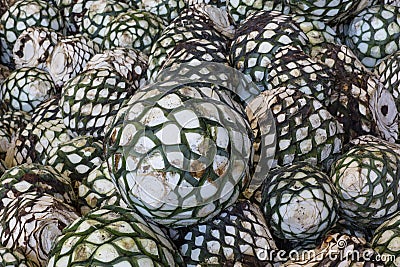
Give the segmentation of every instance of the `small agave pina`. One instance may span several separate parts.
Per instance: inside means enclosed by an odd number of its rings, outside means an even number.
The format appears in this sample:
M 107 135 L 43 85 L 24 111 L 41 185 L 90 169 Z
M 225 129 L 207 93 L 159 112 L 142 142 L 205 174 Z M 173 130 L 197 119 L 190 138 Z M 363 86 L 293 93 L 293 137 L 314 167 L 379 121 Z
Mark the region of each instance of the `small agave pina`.
M 377 251 L 386 262 L 386 266 L 399 266 L 400 262 L 400 240 L 399 236 L 400 228 L 400 213 L 398 212 L 382 223 L 376 230 L 373 237 L 371 243 L 374 250 Z
M 319 241 L 330 229 L 336 223 L 338 216 L 338 201 L 336 191 L 328 176 L 317 168 L 305 162 L 296 162 L 289 166 L 273 169 L 268 175 L 263 183 L 261 208 L 266 218 L 269 223 L 273 234 L 288 243 L 288 247 L 306 248 L 315 246 Z
M 390 143 L 375 137 L 369 136 L 362 136 L 352 140 L 347 150 L 333 165 L 331 171 L 331 179 L 337 190 L 340 207 L 339 212 L 341 217 L 344 218 L 347 224 L 355 226 L 361 229 L 369 229 L 374 230 L 387 219 L 399 210 L 400 184 L 399 179 L 400 179 L 398 167 L 400 163 L 400 148 L 398 144 Z
M 400 35 L 400 7 L 389 5 L 375 5 L 364 10 L 360 13 L 350 22 L 348 31 L 345 35 L 345 42 L 352 50 L 366 67 L 371 69 L 375 67 L 383 58 L 396 52 L 400 49 L 400 43 L 399 39 Z

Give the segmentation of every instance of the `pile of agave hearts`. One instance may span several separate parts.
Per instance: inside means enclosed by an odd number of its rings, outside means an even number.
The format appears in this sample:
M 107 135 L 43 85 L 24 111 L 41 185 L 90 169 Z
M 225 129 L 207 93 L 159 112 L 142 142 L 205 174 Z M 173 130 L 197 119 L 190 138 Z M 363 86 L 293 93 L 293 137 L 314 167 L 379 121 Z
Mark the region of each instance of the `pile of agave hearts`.
M 0 0 L 0 266 L 345 266 L 400 266 L 400 140 L 399 125 L 400 95 L 400 3 L 396 0 L 260 0 L 168 0 L 162 1 L 118 0 Z

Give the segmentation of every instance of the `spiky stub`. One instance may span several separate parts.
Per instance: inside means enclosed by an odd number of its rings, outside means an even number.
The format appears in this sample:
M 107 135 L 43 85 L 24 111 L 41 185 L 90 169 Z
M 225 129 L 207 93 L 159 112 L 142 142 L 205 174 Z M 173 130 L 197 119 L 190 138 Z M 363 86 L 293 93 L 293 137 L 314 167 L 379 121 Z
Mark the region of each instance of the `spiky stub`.
M 71 138 L 63 121 L 58 103 L 59 99 L 56 97 L 48 100 L 49 101 L 44 102 L 36 108 L 32 116 L 31 122 L 20 132 L 15 142 L 14 155 L 14 161 L 13 166 L 24 163 L 43 163 L 46 158 L 54 153 L 53 150 L 57 148 L 59 144 L 69 141 Z
M 72 207 L 49 195 L 36 193 L 26 193 L 17 197 L 1 210 L 0 215 L 0 236 L 3 246 L 13 251 L 18 251 L 26 257 L 27 259 L 40 266 L 46 266 L 50 250 L 54 244 L 57 237 L 61 235 L 63 229 L 74 221 L 80 217 Z
M 98 45 L 84 36 L 80 35 L 78 35 L 71 37 L 67 37 L 61 38 L 55 47 L 50 57 L 47 59 L 46 68 L 50 74 L 54 82 L 57 86 L 62 87 L 66 82 L 80 73 L 83 69 L 92 56 L 100 52 L 100 49 Z
M 237 69 L 250 76 L 253 80 L 262 90 L 266 89 L 268 85 L 266 81 L 268 74 L 268 65 L 275 56 L 276 51 L 283 46 L 290 45 L 298 47 L 307 53 L 311 52 L 308 38 L 291 17 L 276 11 L 266 12 L 268 11 L 259 11 L 249 15 L 245 21 L 239 26 L 232 44 L 230 54 L 230 60 L 232 65 Z
M 384 222 L 377 228 L 375 232 L 371 243 L 374 250 L 378 252 L 381 256 L 387 259 L 385 266 L 395 267 L 400 265 L 400 242 L 399 238 L 400 234 L 400 212 L 398 212 L 393 216 Z
M 239 0 L 228 0 L 226 5 L 230 15 L 237 24 L 242 23 L 250 14 L 260 10 L 269 11 L 277 11 L 285 13 L 283 14 L 288 14 L 290 10 L 284 3 L 283 1 L 269 0 L 260 1 L 256 0 L 257 1 Z
M 192 40 L 209 40 L 217 50 L 225 53 L 227 46 L 227 41 L 223 34 L 218 31 L 217 28 L 227 29 L 226 32 L 229 32 L 229 26 L 227 22 L 228 18 L 227 13 L 220 13 L 221 11 L 215 7 L 197 5 L 187 9 L 178 16 L 171 24 L 166 27 L 161 36 L 152 46 L 149 58 L 149 67 L 147 76 L 150 80 L 155 81 L 161 68 L 168 59 L 176 47 L 182 43 L 185 43 Z M 207 7 L 212 11 L 216 9 L 220 12 L 215 11 L 216 16 L 211 16 L 204 12 L 200 12 L 200 6 L 203 10 Z M 221 27 L 216 26 L 219 19 Z M 199 7 L 197 9 L 193 7 Z
M 145 84 L 147 80 L 146 73 L 148 66 L 148 57 L 141 52 L 132 48 L 115 48 L 111 50 L 104 50 L 101 54 L 97 54 L 90 59 L 87 63 L 83 70 L 83 72 L 90 69 L 107 69 L 115 71 L 120 75 L 130 82 L 136 88 L 140 88 Z
M 258 123 L 268 116 L 267 110 L 271 110 L 275 120 L 277 137 L 274 161 L 271 167 L 288 165 L 298 161 L 306 161 L 314 165 L 318 165 L 325 170 L 329 169 L 332 163 L 339 155 L 341 151 L 344 139 L 344 134 L 343 127 L 324 107 L 320 101 L 297 90 L 283 87 L 264 92 L 250 103 L 246 110 L 256 139 L 254 146 L 256 155 L 261 154 L 261 137 L 262 133 Z M 255 164 L 259 157 L 255 157 Z
M 334 83 L 334 79 L 330 74 L 327 66 L 315 61 L 308 55 L 303 52 L 300 48 L 291 46 L 284 46 L 277 50 L 275 56 L 267 68 L 270 69 L 268 77 L 266 80 L 269 90 L 281 87 L 286 87 L 286 88 L 299 90 L 308 95 L 312 95 L 322 103 L 325 105 L 328 101 L 328 97 L 331 93 L 332 87 Z
M 237 203 L 223 211 L 207 223 L 201 223 L 191 227 L 178 228 L 173 238 L 179 249 L 187 266 L 247 266 L 273 266 L 273 259 L 268 258 L 277 247 L 261 211 L 256 205 L 248 201 L 238 201 Z
M 119 14 L 127 11 L 130 7 L 129 5 L 123 2 L 114 0 L 97 0 L 92 3 L 83 17 L 80 26 L 80 32 L 87 36 L 92 40 L 98 44 L 101 45 L 105 36 L 107 26 L 112 19 Z
M 134 48 L 146 54 L 149 54 L 151 47 L 158 38 L 160 37 L 161 33 L 166 25 L 165 21 L 159 17 L 149 12 L 140 10 L 128 10 L 128 11 L 121 13 L 110 21 L 107 27 L 106 26 L 103 42 L 103 47 L 106 49 L 112 49 L 116 47 L 121 47 Z
M 186 4 L 187 0 L 174 0 L 154 1 L 150 1 L 132 0 L 138 7 L 138 9 L 141 9 L 149 12 L 156 15 L 164 20 L 169 23 L 170 22 L 178 16 L 186 6 Z
M 177 67 L 178 64 L 184 64 L 182 63 L 191 64 L 196 67 L 196 63 L 204 61 L 223 64 L 228 65 L 228 60 L 225 51 L 222 47 L 216 45 L 212 42 L 206 39 L 192 39 L 185 42 L 181 42 L 176 45 L 170 53 L 167 59 L 164 64 L 161 68 L 160 71 L 164 69 Z
M 388 266 L 382 261 L 378 259 L 382 254 L 378 255 L 364 239 L 341 233 L 331 233 L 325 237 L 322 243 L 316 249 L 300 253 L 299 259 L 294 259 L 287 262 L 282 265 L 284 267 L 301 267 L 299 266 L 316 267 L 320 266 L 329 267 L 345 266 L 352 267 L 381 267 Z
M 20 252 L 11 250 L 5 247 L 0 246 L 0 266 L 9 267 L 21 267 L 36 266 L 36 264 L 32 264 L 34 263 L 28 261 L 25 256 L 23 256 Z
M 351 148 L 338 159 L 333 165 L 331 171 L 331 179 L 337 189 L 340 205 L 340 216 L 346 220 L 348 224 L 351 224 L 361 228 L 375 229 L 386 219 L 399 210 L 400 187 L 399 180 L 400 179 L 398 167 L 400 163 L 400 157 L 392 148 L 385 145 L 383 141 L 379 141 L 371 140 L 367 143 L 362 142 L 362 136 L 360 141 L 355 138 L 356 145 Z
M 6 105 L 9 110 L 16 110 L 28 112 L 32 112 L 40 103 L 47 99 L 52 95 L 56 93 L 56 88 L 50 76 L 47 72 L 37 68 L 25 67 L 14 71 L 4 80 L 0 90 L 0 98 Z
M 22 164 L 8 170 L 0 177 L 0 200 L 1 198 L 0 207 L 2 209 L 8 205 L 12 200 L 25 193 L 30 193 L 34 192 L 41 193 L 45 193 L 52 196 L 69 205 L 76 205 L 77 198 L 72 187 L 71 182 L 68 178 L 60 174 L 50 166 L 48 166 L 37 164 Z
M 58 145 L 57 149 L 52 152 L 54 153 L 46 159 L 46 164 L 54 167 L 57 171 L 70 179 L 73 186 L 76 190 L 78 188 L 83 178 L 84 178 L 95 168 L 100 165 L 102 161 L 103 147 L 102 143 L 95 141 L 93 137 L 84 136 L 80 136 L 67 142 L 62 143 Z
M 36 67 L 41 69 L 45 69 L 47 60 L 56 45 L 61 37 L 59 33 L 53 30 L 47 28 L 41 27 L 29 27 L 19 35 L 14 45 L 13 50 L 13 57 L 16 68 L 29 67 Z
M 225 104 L 213 87 L 194 84 L 183 86 L 173 80 L 167 82 L 159 83 L 157 89 L 153 88 L 138 91 L 116 117 L 107 134 L 105 143 L 107 158 L 111 176 L 126 203 L 136 208 L 143 214 L 164 225 L 184 226 L 208 220 L 236 201 L 241 190 L 247 185 L 251 150 L 251 143 L 248 133 L 250 129 L 242 115 Z
M 376 76 L 367 70 L 346 45 L 323 44 L 321 50 L 317 53 L 315 58 L 320 62 L 328 66 L 331 73 L 335 80 L 331 95 L 329 97 L 328 111 L 334 116 L 343 124 L 347 135 L 351 138 L 366 134 L 372 134 L 380 136 L 385 139 L 393 141 L 397 139 L 398 131 L 397 109 L 394 100 L 389 91 L 385 89 L 383 85 Z
M 80 74 L 66 83 L 62 89 L 62 96 L 59 103 L 62 113 L 63 121 L 66 126 L 75 136 L 82 135 L 90 135 L 100 140 L 104 135 L 104 126 L 108 124 L 121 107 L 124 102 L 134 93 L 136 88 L 132 87 L 127 80 L 114 71 L 100 68 L 86 71 Z
M 21 111 L 10 111 L 0 115 L 0 160 L 5 160 L 6 155 L 7 151 L 9 151 L 13 145 L 14 139 L 20 129 L 24 129 L 25 127 L 31 119 L 31 117 L 28 113 Z
M 82 215 L 85 215 L 95 208 L 101 208 L 105 206 L 110 205 L 122 207 L 127 208 L 127 204 L 123 201 L 113 182 L 110 174 L 108 168 L 107 162 L 103 162 L 102 164 L 90 172 L 87 176 L 83 178 L 82 182 L 79 186 L 78 190 L 80 211 Z
M 64 24 L 57 9 L 47 1 L 39 0 L 19 0 L 14 3 L 2 17 L 1 15 L 0 23 L 3 27 L 0 27 L 0 62 L 7 64 L 12 64 L 12 50 L 19 35 L 26 29 L 33 26 L 41 26 L 52 29 L 56 31 L 62 31 Z
M 288 241 L 292 245 L 302 245 L 317 243 L 335 223 L 337 219 L 338 205 L 338 201 L 335 189 L 328 176 L 317 168 L 305 162 L 298 162 L 287 167 L 283 167 L 272 170 L 265 179 L 262 190 L 262 202 L 261 206 L 267 221 L 269 222 L 273 233 L 278 237 Z
M 353 19 L 350 24 L 345 39 L 346 43 L 352 50 L 366 67 L 372 68 L 383 58 L 396 52 L 400 49 L 400 8 L 389 5 L 376 5 L 364 10 Z
M 51 257 L 47 266 L 52 267 L 59 267 L 80 265 L 101 266 L 181 266 L 183 263 L 182 259 L 174 245 L 166 235 L 155 225 L 146 221 L 138 214 L 134 211 L 114 206 L 108 206 L 101 209 L 96 210 L 77 220 L 71 225 L 64 229 L 63 235 L 58 238 L 56 243 L 51 252 Z

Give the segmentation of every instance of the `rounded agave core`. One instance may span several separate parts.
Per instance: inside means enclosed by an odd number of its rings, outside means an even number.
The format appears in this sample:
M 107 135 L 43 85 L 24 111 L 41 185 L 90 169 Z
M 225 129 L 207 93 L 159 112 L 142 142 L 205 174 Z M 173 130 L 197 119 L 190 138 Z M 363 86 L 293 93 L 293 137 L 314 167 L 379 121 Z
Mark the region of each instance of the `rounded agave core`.
M 198 64 L 187 63 L 164 70 L 157 82 L 137 91 L 114 118 L 112 124 L 107 124 L 105 140 L 106 159 L 111 177 L 127 205 L 134 207 L 144 215 L 162 224 L 172 226 L 185 226 L 206 221 L 234 203 L 240 194 L 249 184 L 256 188 L 261 184 L 257 170 L 263 165 L 263 176 L 269 170 L 271 153 L 265 150 L 262 157 L 265 164 L 250 167 L 252 163 L 252 133 L 244 112 L 238 101 L 249 102 L 259 93 L 259 89 L 242 73 L 225 65 L 211 62 L 202 62 Z M 261 139 L 274 132 L 264 128 L 273 128 L 274 124 L 265 122 Z M 250 170 L 253 175 L 250 180 Z
M 399 177 L 397 170 L 399 162 L 398 156 L 391 148 L 375 143 L 371 143 L 354 147 L 347 152 L 333 165 L 332 170 L 331 178 L 337 189 L 339 198 L 341 216 L 349 222 L 354 224 L 359 227 L 370 228 L 374 229 L 380 225 L 383 221 L 394 213 L 399 209 L 398 201 L 400 192 Z
M 314 242 L 324 235 L 336 221 L 337 217 L 337 208 L 338 204 L 335 191 L 327 176 L 316 168 L 304 162 L 297 162 L 290 166 L 274 169 L 266 180 L 265 186 L 263 190 L 263 207 L 267 220 L 270 220 L 271 227 L 276 236 L 290 241 L 294 243 L 302 241 L 302 245 L 308 242 Z
M 108 162 L 111 174 L 125 201 L 136 208 L 145 215 L 163 224 L 188 225 L 211 217 L 236 200 L 240 191 L 248 181 L 249 159 L 251 152 L 251 142 L 248 134 L 249 128 L 242 116 L 227 105 L 220 101 L 203 95 L 214 96 L 215 92 L 210 86 L 180 86 L 173 82 L 162 82 L 163 89 L 142 90 L 134 95 L 124 112 L 123 123 L 112 126 L 106 143 Z M 162 90 L 169 86 L 174 89 Z

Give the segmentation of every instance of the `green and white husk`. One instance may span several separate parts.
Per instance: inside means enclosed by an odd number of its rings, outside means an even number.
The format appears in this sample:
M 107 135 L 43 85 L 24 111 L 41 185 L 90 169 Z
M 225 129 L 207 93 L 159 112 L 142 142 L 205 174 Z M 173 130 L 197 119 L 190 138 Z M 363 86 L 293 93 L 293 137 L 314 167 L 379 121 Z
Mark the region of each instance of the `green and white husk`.
M 103 162 L 102 164 L 91 171 L 88 175 L 83 178 L 81 183 L 78 188 L 79 204 L 80 210 L 82 215 L 85 215 L 96 208 L 101 208 L 105 206 L 111 205 L 126 208 L 129 206 L 123 201 L 121 196 L 115 186 L 113 182 L 109 171 L 107 162 Z
M 7 66 L 0 64 L 0 87 L 1 85 L 8 76 L 10 75 L 11 71 Z
M 384 108 L 384 111 L 388 113 L 395 114 L 400 110 L 400 55 L 400 51 L 387 57 L 380 62 L 376 67 L 374 73 L 377 74 L 381 81 L 385 87 L 391 94 L 394 98 L 397 109 L 390 107 Z M 397 138 L 396 142 L 399 142 L 399 138 Z M 400 133 L 400 128 L 399 131 Z
M 211 265 L 216 266 L 221 266 L 225 265 L 234 266 L 255 266 L 272 267 L 274 263 L 273 259 L 267 258 L 272 254 L 271 252 L 278 249 L 273 239 L 269 229 L 261 211 L 258 206 L 248 201 L 239 201 L 232 206 L 224 210 L 210 221 L 192 226 L 177 229 L 175 233 L 171 233 L 175 243 L 179 244 L 179 249 L 187 266 Z
M 110 21 L 105 30 L 103 42 L 102 46 L 106 49 L 112 49 L 118 47 L 134 48 L 146 54 L 149 54 L 151 47 L 159 37 L 162 31 L 165 27 L 167 23 L 159 17 L 149 12 L 141 10 L 128 10 L 128 11 L 121 13 Z
M 14 251 L 2 246 L 0 246 L 0 264 L 1 266 L 10 267 L 22 267 L 34 266 L 36 265 L 29 261 L 22 254 L 17 251 Z M 0 0 L 0 2 L 1 4 L 1 0 Z
M 301 0 L 297 1 L 293 0 L 284 0 L 284 4 L 288 6 L 292 14 L 305 17 L 311 21 L 322 21 L 328 23 L 342 21 L 352 13 L 353 13 L 355 8 L 362 8 L 367 5 L 358 6 L 361 2 L 366 2 L 368 1 L 352 0 L 340 0 L 336 1 L 332 0 L 324 0 L 320 1 L 308 0 Z
M 397 7 L 389 5 L 375 5 L 364 10 L 355 17 L 351 22 L 345 37 L 346 44 L 350 47 L 365 66 L 369 68 L 374 68 L 383 58 L 396 52 L 400 49 L 400 7 Z
M 251 146 L 249 135 L 249 127 L 243 117 L 220 99 L 216 90 L 210 85 L 194 84 L 182 86 L 177 82 L 171 80 L 160 83 L 155 87 L 138 91 L 116 117 L 113 124 L 109 126 L 105 141 L 107 160 L 112 178 L 125 202 L 146 216 L 161 224 L 173 226 L 184 226 L 208 220 L 236 201 L 240 192 L 247 184 Z
M 342 123 L 349 139 L 354 138 L 361 135 L 370 134 L 376 135 L 390 141 L 395 141 L 398 137 L 398 118 L 395 102 L 392 95 L 379 80 L 379 78 L 367 70 L 352 52 L 349 48 L 344 45 L 323 44 L 321 49 L 316 55 L 315 59 L 320 62 L 328 66 L 331 75 L 335 81 L 329 96 L 327 107 L 328 111 Z
M 16 0 L 0 0 L 0 17 L 8 10 L 10 6 L 12 6 L 15 1 Z
M 300 90 L 289 89 L 285 87 L 281 87 L 263 92 L 251 102 L 246 109 L 256 141 L 254 142 L 255 155 L 259 155 L 262 151 L 260 143 L 261 128 L 260 130 L 259 122 L 269 118 L 268 110 L 271 110 L 276 127 L 276 150 L 273 162 L 271 168 L 278 166 L 282 166 L 289 165 L 298 161 L 306 161 L 313 165 L 317 165 L 325 170 L 329 169 L 332 163 L 341 153 L 342 146 L 345 138 L 343 127 L 314 96 L 304 94 Z M 255 157 L 255 165 L 259 157 Z
M 24 163 L 40 163 L 44 164 L 46 158 L 53 154 L 55 149 L 57 149 L 58 145 L 71 139 L 70 135 L 64 123 L 63 123 L 58 102 L 59 102 L 59 98 L 52 98 L 37 107 L 33 113 L 31 121 L 19 134 L 15 142 L 15 147 L 12 148 L 13 160 L 13 166 Z
M 98 209 L 77 220 L 71 225 L 64 229 L 63 235 L 58 238 L 54 247 L 52 248 L 51 257 L 47 266 L 50 267 L 59 267 L 79 265 L 102 266 L 122 266 L 126 267 L 135 266 L 182 266 L 183 262 L 181 257 L 173 244 L 158 226 L 145 220 L 135 211 L 114 206 L 107 206 L 101 209 Z
M 183 12 L 171 23 L 165 28 L 160 37 L 153 45 L 150 52 L 149 61 L 149 66 L 147 75 L 150 81 L 155 81 L 162 67 L 176 48 L 178 46 L 189 41 L 201 39 L 202 40 L 206 39 L 212 43 L 215 49 L 224 53 L 227 47 L 227 41 L 224 34 L 231 34 L 232 30 L 227 13 L 213 6 L 205 5 L 198 5 L 189 7 Z M 214 55 L 213 57 L 218 57 L 218 55 Z
M 384 222 L 377 228 L 371 241 L 373 249 L 382 257 L 386 259 L 385 266 L 394 267 L 400 265 L 400 242 L 399 238 L 400 234 L 400 213 L 398 212 Z
M 297 162 L 289 166 L 271 170 L 265 180 L 262 189 L 262 200 L 261 207 L 264 213 L 266 219 L 270 225 L 272 233 L 278 237 L 287 241 L 291 245 L 299 245 L 304 248 L 309 245 L 317 244 L 336 222 L 338 213 L 338 201 L 336 191 L 328 176 L 317 168 L 305 162 Z
M 268 85 L 266 81 L 268 77 L 268 66 L 274 58 L 277 50 L 283 46 L 290 45 L 298 47 L 309 55 L 311 48 L 308 38 L 291 17 L 276 11 L 266 12 L 268 11 L 258 11 L 248 16 L 246 20 L 239 25 L 232 43 L 230 51 L 230 62 L 233 67 L 250 76 L 254 82 L 259 86 L 262 91 L 267 89 Z
M 332 27 L 325 22 L 318 20 L 312 20 L 307 17 L 303 16 L 294 16 L 293 19 L 297 23 L 299 27 L 307 36 L 312 47 L 311 56 L 312 56 L 319 50 L 321 45 L 325 43 L 330 43 L 341 44 L 341 41 L 335 28 Z
M 178 16 L 184 9 L 187 5 L 190 5 L 187 0 L 164 0 L 162 1 L 158 0 L 154 1 L 150 1 L 132 0 L 138 7 L 138 9 L 141 9 L 149 12 L 161 18 L 169 23 L 170 22 Z
M 341 156 L 333 165 L 331 171 L 331 179 L 337 189 L 340 207 L 339 212 L 341 217 L 345 219 L 347 224 L 353 225 L 361 229 L 374 229 L 399 210 L 400 186 L 400 179 L 398 167 L 400 163 L 400 148 L 397 144 L 393 144 L 372 136 L 362 136 L 351 141 L 348 151 Z
M 61 174 L 69 178 L 74 188 L 77 189 L 84 178 L 94 169 L 101 164 L 103 156 L 103 143 L 96 141 L 93 137 L 87 136 L 79 136 L 68 141 L 60 144 L 46 160 L 44 164 L 50 165 Z
M 130 7 L 129 5 L 123 2 L 114 0 L 98 0 L 93 2 L 85 13 L 82 19 L 82 23 L 80 24 L 79 31 L 84 35 L 88 37 L 97 44 L 102 45 L 106 32 L 106 28 L 111 20 L 116 16 L 121 13 L 126 12 Z
M 173 68 L 178 68 L 180 64 L 190 65 L 196 66 L 197 63 L 202 62 L 206 62 L 219 63 L 223 64 L 228 65 L 228 61 L 225 49 L 222 49 L 222 47 L 216 45 L 212 42 L 206 39 L 192 39 L 187 41 L 178 43 L 169 54 L 168 58 L 166 60 L 160 70 L 161 73 L 164 69 Z
M 31 119 L 31 117 L 28 113 L 21 111 L 10 111 L 0 115 L 0 160 L 5 160 L 7 152 L 11 149 L 15 140 L 16 134 L 17 136 L 19 130 L 25 128 L 28 123 Z M 7 163 L 4 165 L 8 165 Z
M 0 89 L 0 99 L 5 103 L 8 110 L 10 111 L 14 110 L 19 111 L 23 111 L 31 113 L 42 101 L 46 100 L 56 93 L 55 85 L 49 74 L 45 71 L 37 68 L 29 67 L 25 67 L 14 71 L 5 79 Z
M 310 56 L 306 54 L 299 48 L 291 46 L 282 46 L 276 53 L 270 64 L 268 66 L 269 72 L 266 81 L 268 90 L 275 89 L 281 87 L 298 90 L 308 95 L 312 95 L 317 99 L 326 107 L 334 83 L 334 79 L 330 74 L 328 67 L 320 63 L 313 60 Z
M 62 89 L 62 95 L 59 104 L 64 124 L 69 130 L 74 137 L 81 135 L 89 135 L 101 140 L 104 136 L 104 126 L 109 124 L 114 116 L 128 99 L 136 90 L 125 78 L 119 75 L 116 71 L 107 69 L 100 68 L 85 71 L 67 82 Z
M 227 0 L 226 6 L 229 13 L 233 20 L 238 24 L 242 23 L 250 14 L 261 10 L 266 11 L 278 11 L 287 14 L 290 12 L 290 6 L 285 5 L 283 1 L 267 0 L 261 1 L 257 0 L 253 1 L 245 0 Z

